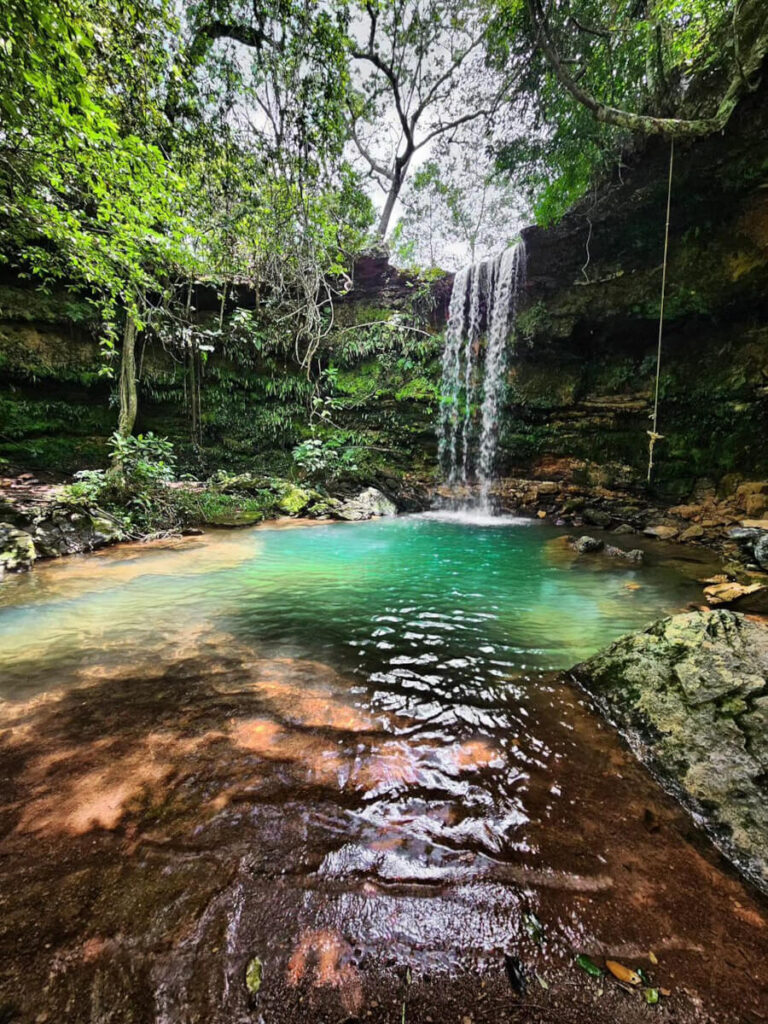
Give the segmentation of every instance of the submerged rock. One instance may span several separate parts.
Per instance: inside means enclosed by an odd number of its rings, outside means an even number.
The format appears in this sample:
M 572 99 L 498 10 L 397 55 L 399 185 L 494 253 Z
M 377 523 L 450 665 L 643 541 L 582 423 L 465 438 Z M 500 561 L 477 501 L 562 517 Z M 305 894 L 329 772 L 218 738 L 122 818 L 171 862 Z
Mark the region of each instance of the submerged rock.
M 639 549 L 632 549 L 628 551 L 610 544 L 606 544 L 599 539 L 587 535 L 577 538 L 569 538 L 568 545 L 579 554 L 600 553 L 608 557 L 621 559 L 636 563 L 642 562 L 645 554 Z
M 603 710 L 626 734 L 636 753 L 681 795 L 689 808 L 702 815 L 712 828 L 722 848 L 761 886 L 768 889 L 768 626 L 733 612 L 719 610 L 678 615 L 660 620 L 643 631 L 625 636 L 591 659 L 573 668 L 573 675 L 583 687 L 595 695 Z
M 646 535 L 654 537 L 661 540 L 671 540 L 678 536 L 679 531 L 675 526 L 663 525 L 648 526 L 644 531 Z
M 611 532 L 615 535 L 625 535 L 634 534 L 636 531 L 630 524 L 626 523 L 621 523 Z
M 332 513 L 339 518 L 350 521 L 357 521 L 366 520 L 378 516 L 393 516 L 397 514 L 396 506 L 382 492 L 370 486 L 355 497 L 347 499 Z

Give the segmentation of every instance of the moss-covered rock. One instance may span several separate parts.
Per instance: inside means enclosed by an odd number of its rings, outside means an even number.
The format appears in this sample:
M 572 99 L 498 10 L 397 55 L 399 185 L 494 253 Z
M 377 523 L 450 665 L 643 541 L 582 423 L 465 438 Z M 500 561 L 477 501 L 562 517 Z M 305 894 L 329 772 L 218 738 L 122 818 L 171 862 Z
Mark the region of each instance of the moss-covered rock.
M 279 498 L 277 504 L 278 509 L 287 516 L 300 516 L 308 507 L 313 498 L 313 493 L 310 491 L 286 481 L 282 493 Z
M 51 514 L 47 515 L 35 522 L 31 530 L 36 549 L 41 557 L 53 557 L 93 550 L 122 539 L 121 530 L 115 522 L 96 512 L 54 510 Z
M 0 577 L 5 570 L 12 571 L 29 569 L 38 556 L 32 536 L 28 532 L 8 523 L 0 523 Z
M 663 619 L 643 631 L 623 637 L 595 657 L 573 669 L 574 677 L 596 697 L 602 709 L 623 729 L 637 753 L 682 796 L 689 807 L 706 818 L 723 849 L 763 887 L 768 889 L 768 626 L 728 611 L 692 612 Z

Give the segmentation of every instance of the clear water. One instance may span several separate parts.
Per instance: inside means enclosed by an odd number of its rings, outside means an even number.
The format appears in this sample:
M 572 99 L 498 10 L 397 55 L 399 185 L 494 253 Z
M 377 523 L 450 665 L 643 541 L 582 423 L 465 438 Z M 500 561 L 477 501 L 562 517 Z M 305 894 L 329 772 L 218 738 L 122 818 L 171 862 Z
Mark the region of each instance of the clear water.
M 698 590 L 677 573 L 661 566 L 628 567 L 612 559 L 573 557 L 555 529 L 513 518 L 430 514 L 351 526 L 341 524 L 302 529 L 229 532 L 167 548 L 119 551 L 53 564 L 7 582 L 0 596 L 0 645 L 4 662 L 0 696 L 22 696 L 53 687 L 85 664 L 117 661 L 202 627 L 217 628 L 268 653 L 321 659 L 383 689 L 393 688 L 411 705 L 439 700 L 451 704 L 502 684 L 508 676 L 571 666 L 619 635 L 695 598 Z
M 642 965 L 671 990 L 674 1020 L 736 1022 L 758 1011 L 768 955 L 766 908 L 721 868 L 701 835 L 690 842 L 691 823 L 638 765 L 579 693 L 547 669 L 572 665 L 615 637 L 695 598 L 708 567 L 692 562 L 685 573 L 658 544 L 642 568 L 592 556 L 576 559 L 551 527 L 463 512 L 348 525 L 233 531 L 61 560 L 6 579 L 0 589 L 0 894 L 0 1017 L 91 1024 L 128 1020 L 163 1024 L 369 1020 L 374 1024 L 407 1021 L 507 1020 L 511 999 L 506 956 L 525 965 L 537 1020 L 633 1024 L 648 1017 L 645 1002 L 608 983 L 597 1001 L 594 981 L 573 965 L 577 952 Z M 243 980 L 254 955 L 265 964 L 256 1007 Z M 542 936 L 530 935 L 531 914 L 541 924 Z

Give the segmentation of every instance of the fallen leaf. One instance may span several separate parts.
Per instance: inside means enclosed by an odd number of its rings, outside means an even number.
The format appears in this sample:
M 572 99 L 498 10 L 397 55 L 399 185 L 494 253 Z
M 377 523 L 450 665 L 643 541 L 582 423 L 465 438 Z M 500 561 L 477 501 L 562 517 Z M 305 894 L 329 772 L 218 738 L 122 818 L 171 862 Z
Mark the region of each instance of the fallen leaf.
M 531 939 L 537 943 L 541 943 L 544 937 L 544 930 L 543 926 L 534 913 L 530 912 L 523 915 L 524 926 Z
M 581 954 L 576 957 L 576 964 L 588 974 L 593 977 L 601 977 L 604 971 L 599 967 L 585 954 Z
M 535 976 L 541 988 L 546 991 L 550 987 L 546 979 L 537 973 Z
M 648 957 L 651 964 L 654 965 L 658 965 L 658 959 L 653 951 L 649 951 Z
M 658 1003 L 659 999 L 659 990 L 655 988 L 645 988 L 644 991 L 645 1000 L 648 1005 L 654 1005 Z
M 672 994 L 671 990 L 664 988 L 660 988 L 659 991 L 661 996 L 666 997 L 670 997 Z
M 619 980 L 634 986 L 640 985 L 642 982 L 640 975 L 635 971 L 615 961 L 610 960 L 606 960 L 606 967 L 611 973 L 615 977 Z
M 259 957 L 253 957 L 247 966 L 245 980 L 246 986 L 249 992 L 254 996 L 259 991 L 262 981 L 262 963 Z

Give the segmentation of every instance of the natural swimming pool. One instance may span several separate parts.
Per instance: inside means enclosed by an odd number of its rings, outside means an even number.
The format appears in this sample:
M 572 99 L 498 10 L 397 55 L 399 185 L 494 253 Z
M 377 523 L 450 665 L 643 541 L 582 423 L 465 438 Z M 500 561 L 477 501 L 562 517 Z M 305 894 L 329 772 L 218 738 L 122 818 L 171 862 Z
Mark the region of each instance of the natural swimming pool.
M 511 998 L 504 957 L 521 960 L 545 1014 L 589 1012 L 591 1020 L 638 1020 L 646 1008 L 606 985 L 603 994 L 572 964 L 575 953 L 633 958 L 655 950 L 679 1020 L 693 1020 L 698 999 L 722 1021 L 757 999 L 739 958 L 755 963 L 767 952 L 764 906 L 728 872 L 685 816 L 632 759 L 579 693 L 555 675 L 619 635 L 696 599 L 705 564 L 673 565 L 673 551 L 656 547 L 642 567 L 595 556 L 576 558 L 554 528 L 513 520 L 479 524 L 448 517 L 418 516 L 354 525 L 233 531 L 61 561 L 7 581 L 0 596 L 2 825 L 4 914 L 0 927 L 3 997 L 24 1012 L 31 1006 L 70 1020 L 340 1020 L 366 1016 L 399 1021 L 404 1002 L 412 1020 L 494 1019 Z M 243 976 L 254 956 L 263 963 L 263 988 L 249 995 Z M 35 993 L 18 996 L 19 977 L 41 978 Z

